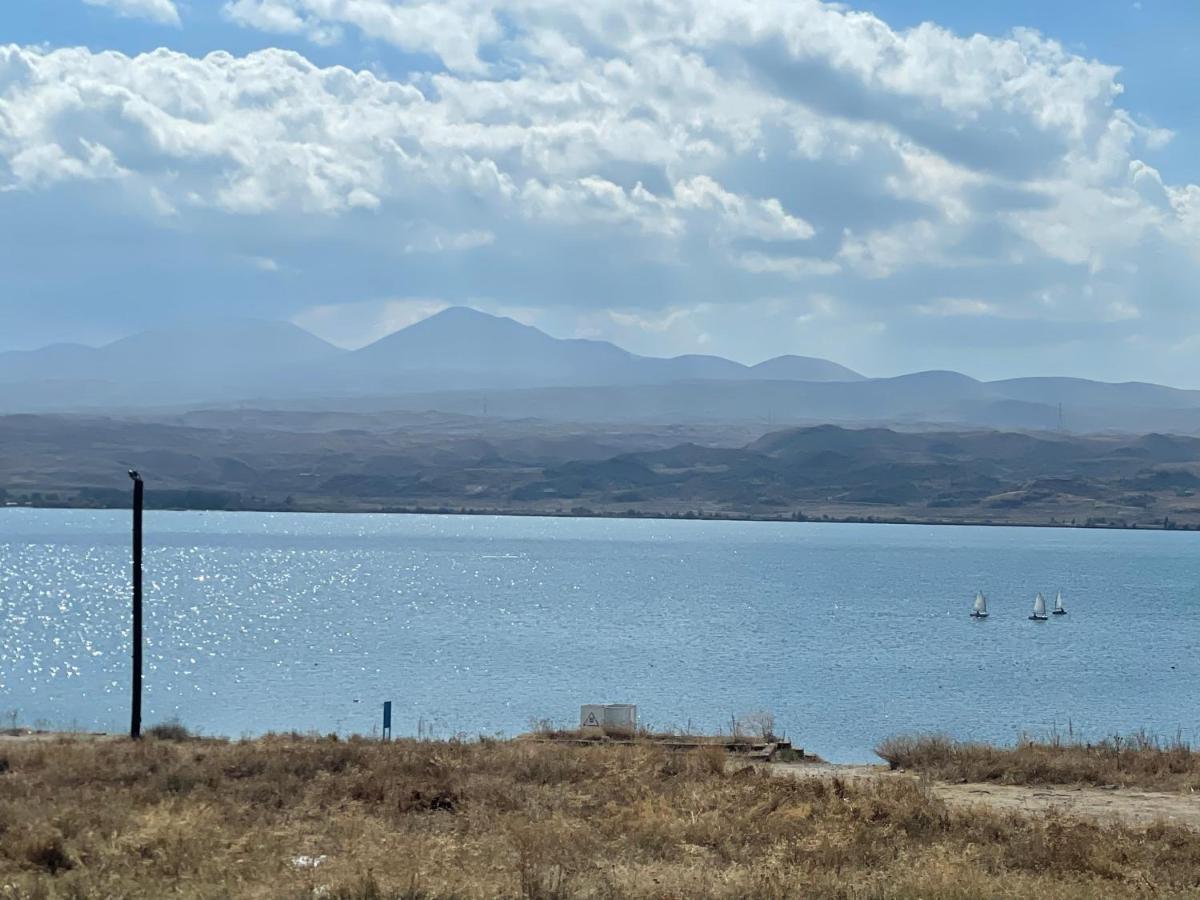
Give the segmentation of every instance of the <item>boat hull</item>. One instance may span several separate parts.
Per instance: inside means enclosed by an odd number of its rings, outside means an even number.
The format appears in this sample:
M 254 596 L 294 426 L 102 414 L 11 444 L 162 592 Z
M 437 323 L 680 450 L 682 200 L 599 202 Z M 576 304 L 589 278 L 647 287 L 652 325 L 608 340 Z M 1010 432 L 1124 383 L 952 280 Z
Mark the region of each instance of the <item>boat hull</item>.
M 1053 613 L 1055 615 L 1066 615 L 1068 611 L 1064 610 L 1054 610 Z
M 1049 617 L 1045 615 L 1032 615 L 1027 618 L 1033 621 L 1046 621 Z
M 985 613 L 973 612 L 970 615 L 970 617 L 980 619 L 987 618 L 989 613 L 983 612 Z

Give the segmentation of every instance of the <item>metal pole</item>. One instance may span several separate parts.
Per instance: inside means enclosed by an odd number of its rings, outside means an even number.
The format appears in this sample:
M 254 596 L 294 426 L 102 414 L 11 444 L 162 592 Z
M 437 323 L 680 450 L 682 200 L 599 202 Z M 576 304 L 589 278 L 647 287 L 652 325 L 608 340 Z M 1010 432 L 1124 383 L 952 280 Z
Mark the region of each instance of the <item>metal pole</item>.
M 133 595 L 132 660 L 132 689 L 130 737 L 139 740 L 141 732 L 141 716 L 143 649 L 142 573 L 143 517 L 143 502 L 144 486 L 142 478 L 136 471 L 130 471 L 129 475 L 133 481 L 133 541 L 132 545 L 133 565 L 132 573 Z

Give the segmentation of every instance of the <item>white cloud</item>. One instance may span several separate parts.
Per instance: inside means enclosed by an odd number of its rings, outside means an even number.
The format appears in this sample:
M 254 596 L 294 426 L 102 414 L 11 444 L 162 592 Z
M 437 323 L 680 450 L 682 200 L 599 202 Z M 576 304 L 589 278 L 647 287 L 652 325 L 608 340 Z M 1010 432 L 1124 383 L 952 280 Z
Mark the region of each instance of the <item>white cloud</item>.
M 495 234 L 485 229 L 477 229 L 462 231 L 454 231 L 426 223 L 415 223 L 410 234 L 403 243 L 403 252 L 407 254 L 416 253 L 435 253 L 467 250 L 492 244 L 495 240 Z
M 447 308 L 447 302 L 426 298 L 403 298 L 345 304 L 324 304 L 303 309 L 291 318 L 292 322 L 337 345 L 350 349 L 357 349 Z
M 694 308 L 673 307 L 660 313 L 651 315 L 634 311 L 608 310 L 607 315 L 612 322 L 622 328 L 635 328 L 645 332 L 660 333 L 669 332 L 688 319 L 707 309 L 704 304 Z
M 124 17 L 147 19 L 158 23 L 177 26 L 181 25 L 180 16 L 174 0 L 83 0 L 87 5 L 107 8 Z
M 735 237 L 746 237 L 769 241 L 807 240 L 815 234 L 813 227 L 802 219 L 787 213 L 777 199 L 749 200 L 728 191 L 710 177 L 701 175 L 686 181 L 679 181 L 674 187 L 674 199 L 677 206 L 684 210 L 701 210 L 715 212 L 722 227 Z
M 1186 235 L 1187 243 L 1200 259 L 1200 185 L 1192 185 L 1167 189 L 1171 205 L 1178 218 L 1179 225 Z
M 246 258 L 247 263 L 257 269 L 264 272 L 275 273 L 281 271 L 281 267 L 277 261 L 269 257 L 251 256 Z
M 481 46 L 502 36 L 500 25 L 484 4 L 441 1 L 396 3 L 389 0 L 227 0 L 223 8 L 227 17 L 238 24 L 277 33 L 301 34 L 318 44 L 330 44 L 339 40 L 342 25 L 354 27 L 370 37 L 385 41 L 409 51 L 437 53 L 452 68 L 467 70 L 483 68 L 477 54 Z
M 917 304 L 914 308 L 920 315 L 935 316 L 989 316 L 998 313 L 995 305 L 985 301 L 967 298 L 938 298 L 927 303 Z
M 341 29 L 335 25 L 324 25 L 315 17 L 301 14 L 295 6 L 280 2 L 258 2 L 254 0 L 233 0 L 224 6 L 225 16 L 240 25 L 276 34 L 302 34 L 313 43 L 323 46 L 334 45 L 342 39 Z
M 758 274 L 780 274 L 796 280 L 803 280 L 812 276 L 833 275 L 841 271 L 842 267 L 838 261 L 802 256 L 787 256 L 771 255 L 759 252 L 747 252 L 736 257 L 735 264 L 747 271 Z
M 846 310 L 833 297 L 819 293 L 796 293 L 752 300 L 730 300 L 718 303 L 681 304 L 658 310 L 623 308 L 580 313 L 573 318 L 561 315 L 544 324 L 555 334 L 609 340 L 634 351 L 649 355 L 676 355 L 699 352 L 717 352 L 750 365 L 783 354 L 815 355 L 839 359 L 852 367 L 878 372 L 878 364 L 869 352 L 862 352 L 863 345 L 874 345 L 883 330 L 881 323 Z
M 943 266 L 957 262 L 945 254 L 942 242 L 948 235 L 948 229 L 941 229 L 932 221 L 923 219 L 909 222 L 890 228 L 874 230 L 861 238 L 848 231 L 845 235 L 838 256 L 839 260 L 869 278 L 883 279 L 919 259 L 926 264 L 934 263 Z
M 26 147 L 13 154 L 8 163 L 18 183 L 33 186 L 42 186 L 61 181 L 81 179 L 110 179 L 130 175 L 129 171 L 121 167 L 109 148 L 80 137 L 75 146 L 75 153 L 69 155 L 58 143 L 48 142 Z
M 84 49 L 0 48 L 0 189 L 36 203 L 63 203 L 72 190 L 150 233 L 202 234 L 196 243 L 249 242 L 228 255 L 269 259 L 297 277 L 298 303 L 312 310 L 385 296 L 489 299 L 494 305 L 556 310 L 591 327 L 722 343 L 749 342 L 752 329 L 730 328 L 722 308 L 792 297 L 770 319 L 832 328 L 874 350 L 888 333 L 980 318 L 952 303 L 973 303 L 1008 322 L 1053 320 L 1084 353 L 1098 323 L 1121 321 L 1153 341 L 1200 329 L 1186 286 L 1200 273 L 1200 186 L 1172 183 L 1146 161 L 1171 135 L 1122 109 L 1117 68 L 1080 57 L 1034 31 L 964 38 L 931 24 L 899 31 L 871 15 L 816 0 L 657 0 L 579 4 L 557 0 L 227 0 L 223 13 L 239 26 L 330 45 L 353 33 L 437 61 L 399 81 L 337 66 L 319 67 L 292 50 L 194 57 L 165 50 L 133 57 Z M 815 315 L 811 296 L 829 297 L 839 316 Z M 671 321 L 661 333 L 635 324 Z M 967 347 L 961 331 L 946 346 Z M 986 345 L 993 333 L 965 336 Z M 870 330 L 848 327 L 856 315 Z

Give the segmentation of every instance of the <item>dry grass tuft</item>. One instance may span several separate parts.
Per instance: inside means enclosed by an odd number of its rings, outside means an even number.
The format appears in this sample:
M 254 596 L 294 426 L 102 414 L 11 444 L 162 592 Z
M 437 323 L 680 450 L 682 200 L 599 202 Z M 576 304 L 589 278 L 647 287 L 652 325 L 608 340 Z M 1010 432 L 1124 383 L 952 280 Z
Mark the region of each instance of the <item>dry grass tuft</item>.
M 182 741 L 194 738 L 188 729 L 175 718 L 166 722 L 154 725 L 147 729 L 145 735 L 160 740 Z
M 1200 835 L 1165 824 L 1148 829 L 1097 825 L 1055 816 L 1031 819 L 980 810 L 953 810 L 909 779 L 854 780 L 775 777 L 757 768 L 727 766 L 721 747 L 681 752 L 647 744 L 583 746 L 528 742 L 449 743 L 341 741 L 278 736 L 254 741 L 63 741 L 16 743 L 4 748 L 11 768 L 0 777 L 0 898 L 156 897 L 334 898 L 338 900 L 439 900 L 485 898 L 829 898 L 881 900 L 1034 896 L 1062 900 L 1103 897 L 1195 897 L 1200 890 Z
M 1132 787 L 1150 790 L 1191 792 L 1200 789 L 1200 755 L 1179 739 L 1165 742 L 1142 733 L 1128 737 L 1113 737 L 1097 743 L 1064 742 L 1056 738 L 1046 741 L 1023 740 L 1012 748 L 957 741 L 938 735 L 899 736 L 885 741 L 874 751 L 893 768 L 921 772 L 939 780 L 1036 785 L 1059 784 Z

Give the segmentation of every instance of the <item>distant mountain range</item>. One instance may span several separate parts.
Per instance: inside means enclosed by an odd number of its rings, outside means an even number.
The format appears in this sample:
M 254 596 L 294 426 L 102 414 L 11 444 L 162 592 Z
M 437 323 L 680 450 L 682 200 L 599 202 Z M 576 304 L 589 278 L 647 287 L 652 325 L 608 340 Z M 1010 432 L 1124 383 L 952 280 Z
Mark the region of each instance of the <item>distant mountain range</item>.
M 461 307 L 448 309 L 354 352 L 340 349 L 291 324 L 250 320 L 146 332 L 97 348 L 62 343 L 33 351 L 0 353 L 0 412 L 133 411 L 155 408 L 229 408 L 246 405 L 267 409 L 371 411 L 403 410 L 583 422 L 810 424 L 819 422 L 1050 430 L 1200 433 L 1200 392 L 1140 383 L 1113 384 L 1070 378 L 1025 378 L 985 383 L 955 372 L 924 372 L 890 378 L 870 378 L 827 360 L 785 355 L 751 367 L 716 356 L 644 357 L 603 341 L 558 339 L 512 320 Z
M 666 358 L 640 357 L 605 341 L 556 339 L 533 327 L 464 307 L 449 308 L 356 351 L 342 350 L 290 323 L 252 320 L 144 332 L 98 348 L 60 343 L 37 350 L 0 353 L 0 411 L 62 410 L 171 404 L 180 405 L 237 403 L 260 398 L 294 401 L 306 398 L 373 397 L 431 391 L 665 384 L 703 380 L 856 381 L 864 376 L 828 360 L 794 356 L 781 357 L 750 367 L 720 357 L 695 355 Z

